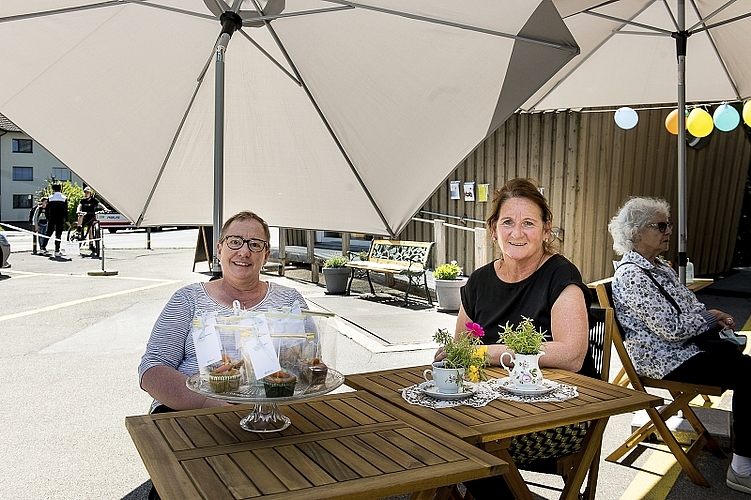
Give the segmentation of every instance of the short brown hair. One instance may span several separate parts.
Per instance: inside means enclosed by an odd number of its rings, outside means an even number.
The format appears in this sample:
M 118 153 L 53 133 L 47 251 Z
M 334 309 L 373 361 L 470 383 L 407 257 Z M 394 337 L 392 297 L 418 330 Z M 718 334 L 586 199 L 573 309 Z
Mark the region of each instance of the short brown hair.
M 228 228 L 233 222 L 237 221 L 254 220 L 258 222 L 262 225 L 264 232 L 266 241 L 270 243 L 270 230 L 266 221 L 252 211 L 241 211 L 226 220 L 221 229 L 219 241 L 223 240 L 227 235 Z
M 514 198 L 524 198 L 529 200 L 536 204 L 540 209 L 542 221 L 549 229 L 553 218 L 552 213 L 546 199 L 538 188 L 535 180 L 528 178 L 514 178 L 499 189 L 495 191 L 492 203 L 491 211 L 486 219 L 486 226 L 492 235 L 494 232 L 494 228 L 499 218 L 502 205 L 508 200 Z M 543 245 L 546 253 L 553 253 L 550 243 L 546 240 Z

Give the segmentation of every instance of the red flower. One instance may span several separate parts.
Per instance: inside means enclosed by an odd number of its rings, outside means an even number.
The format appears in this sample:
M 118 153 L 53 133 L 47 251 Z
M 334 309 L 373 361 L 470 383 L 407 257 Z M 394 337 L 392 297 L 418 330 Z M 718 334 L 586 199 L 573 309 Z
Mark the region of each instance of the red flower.
M 485 336 L 484 335 L 484 331 L 481 325 L 471 322 L 467 322 L 465 325 L 468 331 L 472 333 L 473 337 L 477 338 Z

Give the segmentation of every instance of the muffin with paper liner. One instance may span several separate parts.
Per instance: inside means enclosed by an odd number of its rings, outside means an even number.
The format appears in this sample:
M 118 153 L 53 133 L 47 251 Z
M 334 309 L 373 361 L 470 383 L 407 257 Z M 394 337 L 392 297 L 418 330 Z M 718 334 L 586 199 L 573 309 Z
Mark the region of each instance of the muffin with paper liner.
M 216 393 L 224 393 L 238 390 L 242 380 L 242 367 L 244 363 L 242 359 L 235 361 L 231 360 L 226 354 L 222 356 L 222 361 L 219 363 L 210 367 L 208 379 L 212 391 Z

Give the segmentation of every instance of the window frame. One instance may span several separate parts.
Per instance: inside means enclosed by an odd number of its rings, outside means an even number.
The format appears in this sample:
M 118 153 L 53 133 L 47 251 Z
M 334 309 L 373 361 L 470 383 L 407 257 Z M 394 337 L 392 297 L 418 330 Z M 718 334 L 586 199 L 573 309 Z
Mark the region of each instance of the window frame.
M 13 138 L 12 141 L 12 152 L 14 153 L 29 154 L 33 154 L 33 139 Z M 20 144 L 28 144 L 28 151 L 22 149 Z
M 29 166 L 12 166 L 12 180 L 19 182 L 28 182 L 34 180 L 34 171 L 33 167 Z M 25 172 L 30 173 L 29 178 L 21 178 L 26 176 L 17 175 L 17 172 Z

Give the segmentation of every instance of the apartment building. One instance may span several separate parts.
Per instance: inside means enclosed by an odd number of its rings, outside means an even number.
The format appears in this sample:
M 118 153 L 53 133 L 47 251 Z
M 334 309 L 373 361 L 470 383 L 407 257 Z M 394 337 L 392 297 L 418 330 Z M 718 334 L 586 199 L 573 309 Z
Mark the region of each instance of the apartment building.
M 35 202 L 35 193 L 45 185 L 45 180 L 51 178 L 62 181 L 68 180 L 82 184 L 82 180 L 50 153 L 26 134 L 6 117 L 0 113 L 0 221 L 8 224 L 27 222 L 29 210 Z

